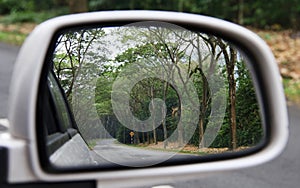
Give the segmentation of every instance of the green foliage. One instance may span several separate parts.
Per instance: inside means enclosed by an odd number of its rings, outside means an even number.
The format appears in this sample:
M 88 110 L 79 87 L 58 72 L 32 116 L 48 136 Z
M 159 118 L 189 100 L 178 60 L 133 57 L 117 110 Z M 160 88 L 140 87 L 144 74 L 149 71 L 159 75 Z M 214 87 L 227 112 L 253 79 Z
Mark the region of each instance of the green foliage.
M 262 139 L 263 135 L 262 121 L 257 99 L 254 86 L 251 78 L 250 73 L 246 66 L 245 62 L 241 61 L 236 63 L 236 77 L 237 88 L 236 95 L 236 109 L 237 131 L 237 135 L 238 147 L 242 146 L 247 147 L 254 146 L 259 143 Z M 212 143 L 211 147 L 228 147 L 230 144 L 230 138 L 231 136 L 229 118 L 229 109 L 227 109 L 226 115 L 222 126 L 215 141 Z
M 100 38 L 105 35 L 104 31 L 101 29 L 88 29 L 90 30 L 83 29 L 76 32 L 67 32 L 61 35 L 58 39 L 56 49 L 53 55 L 53 70 L 59 80 L 61 85 L 64 90 L 69 103 L 72 110 L 80 131 L 84 138 L 88 140 L 98 138 L 100 133 L 101 127 L 100 121 L 97 114 L 93 113 L 91 106 L 94 105 L 94 101 L 91 101 L 91 91 L 95 88 L 91 83 L 97 74 L 98 75 L 100 71 L 97 69 L 98 65 L 97 60 L 106 58 L 91 50 L 91 46 L 95 40 Z
M 262 28 L 270 28 L 275 29 L 288 28 L 299 29 L 300 9 L 300 0 L 263 0 L 259 1 L 223 0 L 142 0 L 89 0 L 89 11 L 116 10 L 132 9 L 151 10 L 165 10 L 194 13 L 208 15 L 232 21 L 241 24 Z M 68 13 L 67 1 L 51 0 L 0 0 L 0 15 L 10 15 L 6 20 L 10 23 L 29 21 L 39 23 L 46 19 L 59 15 Z
M 0 20 L 3 23 L 9 24 L 14 23 L 32 22 L 36 23 L 40 23 L 50 18 L 57 17 L 55 16 L 63 15 L 68 13 L 68 9 L 65 5 L 60 3 L 55 0 L 25 0 L 0 0 L 0 15 L 5 15 Z
M 154 113 L 167 114 L 156 129 L 145 133 L 135 131 L 134 144 L 145 143 L 153 143 L 166 140 L 180 128 L 178 121 L 182 121 L 182 131 L 177 131 L 175 136 L 169 141 L 180 144 L 180 138 L 187 138 L 193 122 L 197 127 L 188 143 L 198 147 L 209 146 L 202 143 L 203 133 L 208 130 L 216 134 L 204 134 L 204 141 L 217 136 L 213 143 L 210 147 L 231 147 L 232 119 L 229 106 L 232 99 L 228 93 L 230 86 L 228 76 L 227 58 L 233 59 L 233 78 L 236 84 L 234 97 L 236 108 L 237 131 L 237 146 L 250 147 L 260 142 L 263 135 L 262 124 L 254 87 L 248 70 L 240 54 L 232 53 L 228 56 L 229 44 L 224 41 L 202 33 L 190 33 L 185 31 L 181 32 L 154 27 L 149 29 L 124 28 L 124 30 L 119 28 L 106 30 L 101 28 L 88 30 L 82 29 L 67 32 L 59 37 L 53 59 L 55 72 L 70 102 L 76 121 L 83 136 L 89 140 L 97 138 L 107 138 L 107 133 L 122 143 L 131 143 L 130 134 L 131 130 L 122 125 L 114 113 L 112 106 L 112 92 L 113 85 L 121 72 L 127 76 L 121 78 L 136 84 L 128 91 L 116 91 L 126 93 L 129 97 L 129 110 L 123 108 L 119 102 L 119 109 L 125 110 L 124 114 L 125 118 L 132 113 L 135 118 L 142 121 L 156 116 L 150 113 L 154 106 L 153 99 L 158 98 L 165 102 L 167 112 L 159 111 Z M 188 82 L 192 82 L 198 96 L 184 98 L 183 103 L 181 94 L 189 94 Z M 117 53 L 110 57 L 108 45 L 114 45 L 114 41 L 126 47 L 115 51 Z M 164 78 L 156 77 L 153 70 L 158 65 L 162 67 Z M 135 83 L 137 75 L 145 75 L 144 79 Z M 172 82 L 177 78 L 173 75 L 181 75 L 181 82 Z M 187 99 L 194 102 L 181 108 Z M 190 116 L 196 111 L 197 121 L 190 122 L 195 118 Z M 122 39 L 111 41 L 116 35 Z M 132 33 L 136 34 L 134 38 L 126 37 Z M 199 51 L 202 57 L 196 57 Z M 184 93 L 177 93 L 180 88 Z M 139 69 L 131 69 L 136 65 Z M 225 105 L 227 109 L 224 117 Z M 220 131 L 218 125 L 222 125 Z M 217 98 L 223 100 L 218 102 Z M 114 46 L 116 50 L 119 46 Z M 214 101 L 217 105 L 213 106 Z M 194 101 L 196 97 L 198 102 Z
M 163 51 L 159 54 L 166 56 L 163 45 L 159 43 L 157 44 L 147 43 L 142 45 L 138 45 L 132 48 L 129 48 L 122 53 L 116 56 L 114 60 L 122 64 L 116 69 L 115 67 L 106 67 L 108 71 L 103 71 L 105 72 L 98 80 L 99 83 L 102 83 L 102 80 L 107 83 L 100 84 L 97 88 L 97 107 L 104 107 L 105 105 L 109 106 L 105 109 L 110 109 L 109 111 L 111 114 L 102 113 L 103 109 L 98 108 L 98 114 L 102 114 L 102 117 L 113 115 L 111 109 L 110 92 L 112 88 L 112 83 L 110 80 L 114 81 L 114 79 L 118 73 L 118 72 L 123 71 L 125 67 L 134 63 L 138 61 L 139 59 L 156 58 L 158 49 L 159 50 Z M 150 116 L 149 105 L 151 105 L 151 100 L 154 98 L 159 98 L 163 100 L 164 96 L 164 89 L 166 85 L 166 82 L 156 78 L 149 78 L 139 82 L 139 83 L 134 86 L 130 94 L 130 107 L 134 116 L 141 120 L 147 120 Z M 166 98 L 166 102 L 167 114 L 166 123 L 168 131 L 168 135 L 172 134 L 176 127 L 178 120 L 172 118 L 172 107 L 178 106 L 178 97 L 174 89 L 170 87 L 167 91 Z M 126 128 L 118 127 L 120 128 L 117 132 L 117 139 L 121 142 L 126 143 L 130 143 L 128 137 L 130 130 Z M 153 131 L 146 133 L 140 133 L 134 137 L 139 140 L 141 142 L 153 142 L 149 140 L 153 137 Z M 163 127 L 159 126 L 155 131 L 157 134 L 157 139 L 163 142 Z M 134 72 L 125 72 L 129 75 L 137 74 Z M 107 87 L 105 86 L 110 85 Z
M 97 56 L 97 53 L 91 52 L 87 53 L 92 44 L 96 39 L 100 38 L 105 35 L 104 31 L 100 28 L 101 29 L 83 29 L 76 32 L 68 32 L 60 36 L 57 43 L 57 50 L 54 54 L 54 69 L 57 76 L 60 81 L 62 86 L 65 91 L 70 102 L 71 100 L 71 96 L 75 80 L 79 80 L 87 75 L 89 77 L 99 73 L 100 72 L 95 72 L 97 65 L 96 61 L 105 57 L 101 56 Z M 85 85 L 88 86 L 88 84 Z
M 23 34 L 17 33 L 5 32 L 1 32 L 0 30 L 0 41 L 11 44 L 16 45 L 21 45 L 26 38 L 27 36 Z
M 262 122 L 261 116 L 256 96 L 254 86 L 250 74 L 247 70 L 244 62 L 237 62 L 238 73 L 237 84 L 238 82 L 237 95 L 237 102 L 236 106 L 237 116 L 237 127 L 238 143 L 242 146 L 250 146 L 258 144 L 261 140 L 263 135 Z
M 66 4 L 67 0 L 0 0 L 0 15 L 7 15 L 12 13 L 23 12 L 31 12 L 55 10 L 60 9 L 66 7 L 67 3 Z
M 19 0 L 0 0 L 0 14 L 8 14 L 17 12 L 26 11 L 34 11 L 34 0 L 21 1 Z
M 90 0 L 89 3 L 91 11 L 102 10 L 136 9 L 164 10 L 168 10 L 201 14 L 208 15 L 228 20 L 242 24 L 263 28 L 290 28 L 299 29 L 300 7 L 300 0 L 268 0 L 254 1 L 226 0 L 228 1 L 220 0 L 149 0 L 142 0 L 144 1 L 136 0 Z
M 285 78 L 284 77 L 283 82 L 285 93 L 288 99 L 297 103 L 298 105 L 300 102 L 300 98 L 299 100 L 300 92 L 300 82 L 296 80 L 287 78 Z
M 31 22 L 36 23 L 40 23 L 48 19 L 61 15 L 66 14 L 67 10 L 63 8 L 62 9 L 47 11 L 36 12 L 32 11 L 21 11 L 13 12 L 6 16 L 0 19 L 1 22 L 7 24 L 18 23 Z
M 106 73 L 106 74 L 98 78 L 97 81 L 96 89 L 95 94 L 95 104 L 97 111 L 100 117 L 101 116 L 112 115 L 113 113 L 111 101 L 111 97 L 112 85 L 114 80 L 114 76 L 113 73 L 109 74 L 110 73 Z

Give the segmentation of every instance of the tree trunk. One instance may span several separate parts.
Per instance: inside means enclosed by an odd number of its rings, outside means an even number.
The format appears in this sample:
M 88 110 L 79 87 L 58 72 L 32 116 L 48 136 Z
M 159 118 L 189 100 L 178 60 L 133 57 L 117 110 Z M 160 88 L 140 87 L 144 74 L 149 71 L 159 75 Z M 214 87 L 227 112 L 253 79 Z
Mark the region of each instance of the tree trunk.
M 178 147 L 183 147 L 183 140 L 184 142 L 183 133 L 183 126 L 180 122 L 178 125 Z
M 202 103 L 200 112 L 199 129 L 199 149 L 204 148 L 205 146 L 204 131 L 204 127 L 206 114 L 208 102 L 209 95 L 208 86 L 209 86 L 208 81 L 205 75 L 201 69 L 200 68 L 198 69 L 201 75 L 202 81 Z
M 231 132 L 231 138 L 232 150 L 235 150 L 237 147 L 237 142 L 236 123 L 236 113 L 235 109 L 236 99 L 236 85 L 234 75 L 234 70 L 236 59 L 236 52 L 234 49 L 230 48 L 230 57 L 231 55 L 230 62 L 231 66 L 230 67 L 230 74 L 228 75 L 229 81 L 229 88 L 230 106 L 230 114 Z
M 144 145 L 146 143 L 145 138 L 145 134 L 146 133 L 142 132 L 142 140 Z
M 68 0 L 68 2 L 70 13 L 77 13 L 88 12 L 88 0 Z
M 123 128 L 123 143 L 126 144 L 126 130 L 124 125 Z
M 163 121 L 162 124 L 163 129 L 164 133 L 164 137 L 163 146 L 165 150 L 167 146 L 168 146 L 167 137 L 167 129 L 165 121 Z M 163 90 L 164 91 L 163 96 L 163 100 L 166 101 L 166 97 L 168 89 L 169 83 L 167 82 L 165 82 Z M 163 114 L 165 114 L 164 111 Z
M 147 132 L 147 144 L 148 144 L 152 143 L 150 141 L 150 132 Z
M 237 146 L 237 142 L 236 123 L 236 113 L 235 109 L 236 99 L 236 85 L 234 76 L 234 72 L 235 64 L 237 60 L 237 53 L 233 48 L 229 47 L 230 54 L 227 52 L 228 46 L 224 44 L 224 42 L 220 39 L 218 42 L 218 44 L 222 50 L 226 64 L 227 78 L 229 85 L 229 112 L 231 137 L 231 146 L 230 146 L 232 150 L 236 150 Z
M 139 132 L 135 132 L 134 139 L 134 143 L 138 145 L 139 144 L 140 144 Z
M 201 117 L 199 121 L 199 149 L 204 148 L 204 118 Z
M 230 114 L 231 131 L 231 138 L 232 150 L 235 150 L 237 147 L 237 141 L 236 124 L 236 119 L 235 102 L 236 93 L 235 90 L 235 85 L 233 82 L 230 89 Z
M 243 25 L 244 21 L 244 0 L 238 0 L 238 18 L 237 22 L 238 20 L 238 24 Z
M 153 119 L 153 124 L 152 122 L 153 130 L 153 139 L 155 144 L 157 144 L 157 137 L 156 130 L 155 119 Z M 153 103 L 154 95 L 154 88 L 153 87 L 155 86 L 151 86 L 151 91 L 152 105 L 153 110 L 154 108 L 154 101 Z M 155 118 L 155 115 L 152 117 Z

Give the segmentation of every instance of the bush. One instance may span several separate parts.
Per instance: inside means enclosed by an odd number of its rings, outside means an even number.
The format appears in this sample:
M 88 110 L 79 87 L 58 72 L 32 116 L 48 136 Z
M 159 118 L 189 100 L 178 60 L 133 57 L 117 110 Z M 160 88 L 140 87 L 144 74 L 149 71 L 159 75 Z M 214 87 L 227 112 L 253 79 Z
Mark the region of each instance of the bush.
M 50 11 L 36 12 L 30 11 L 18 12 L 14 12 L 0 19 L 0 22 L 8 24 L 15 23 L 20 23 L 29 22 L 40 23 L 46 20 L 57 16 L 66 14 L 68 13 L 67 9 L 63 8 L 62 8 L 55 11 Z
M 35 4 L 33 0 L 22 1 L 18 0 L 0 0 L 0 14 L 2 15 L 9 14 L 22 11 L 34 11 L 34 4 Z

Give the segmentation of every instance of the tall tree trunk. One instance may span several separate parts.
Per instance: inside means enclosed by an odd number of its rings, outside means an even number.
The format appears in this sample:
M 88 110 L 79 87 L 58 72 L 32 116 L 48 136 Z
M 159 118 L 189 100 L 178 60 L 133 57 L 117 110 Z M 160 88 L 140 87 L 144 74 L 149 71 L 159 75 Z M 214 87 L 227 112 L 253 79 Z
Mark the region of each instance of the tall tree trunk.
M 162 125 L 164 133 L 164 137 L 163 146 L 165 150 L 167 146 L 168 146 L 167 137 L 167 129 L 165 121 L 163 119 L 162 124 Z M 164 85 L 163 83 L 163 88 L 164 86 L 163 91 L 164 91 L 163 96 L 163 100 L 166 101 L 166 97 L 168 89 L 169 83 L 167 82 L 166 81 Z M 165 112 L 162 113 L 165 114 Z
M 202 94 L 201 111 L 200 109 L 201 115 L 200 113 L 199 128 L 199 149 L 204 148 L 205 146 L 204 131 L 204 127 L 206 114 L 208 102 L 208 85 L 209 85 L 206 77 L 201 69 L 199 67 L 199 71 L 201 75 L 202 79 L 202 90 L 203 88 Z
M 183 11 L 184 1 L 185 0 L 179 0 L 178 3 L 178 11 L 181 12 Z
M 145 138 L 145 134 L 146 133 L 142 132 L 142 140 L 144 145 L 146 143 Z
M 140 144 L 139 132 L 136 131 L 134 137 L 134 143 L 136 144 Z
M 205 143 L 204 142 L 204 117 L 203 119 L 202 114 L 199 121 L 199 149 L 204 148 Z
M 157 143 L 157 137 L 156 130 L 155 119 L 153 119 L 153 124 L 152 122 L 153 130 L 153 140 L 156 145 Z M 151 91 L 152 105 L 153 110 L 154 108 L 154 101 L 153 103 L 154 95 L 154 88 L 153 87 L 155 86 L 151 86 Z M 155 118 L 155 115 L 152 117 Z
M 231 47 L 230 50 L 230 58 L 226 51 L 225 60 L 226 58 L 227 77 L 229 85 L 229 111 L 231 135 L 231 149 L 234 150 L 237 148 L 237 144 L 236 125 L 236 113 L 235 109 L 236 97 L 236 85 L 234 75 L 234 70 L 236 59 L 236 52 Z
M 183 147 L 183 140 L 184 142 L 183 133 L 183 126 L 180 122 L 178 125 L 178 147 Z
M 126 144 L 126 130 L 124 125 L 123 128 L 123 143 Z
M 88 0 L 68 0 L 68 2 L 70 13 L 77 13 L 88 12 Z
M 244 23 L 244 0 L 238 0 L 238 21 L 237 19 L 238 23 L 238 24 L 243 25 Z
M 231 138 L 232 150 L 235 150 L 237 147 L 237 142 L 236 123 L 236 110 L 235 112 L 236 104 L 236 84 L 234 76 L 234 70 L 236 59 L 236 52 L 234 49 L 230 48 L 230 57 L 231 55 L 230 62 L 229 71 L 230 71 L 228 76 L 229 80 L 229 88 L 230 106 L 230 114 L 231 132 Z
M 235 109 L 236 99 L 236 84 L 234 76 L 234 72 L 235 64 L 237 60 L 237 53 L 233 48 L 226 45 L 224 43 L 220 38 L 217 43 L 220 47 L 224 56 L 224 57 L 226 64 L 227 78 L 229 85 L 229 112 L 230 121 L 231 139 L 231 146 L 230 146 L 232 150 L 236 150 L 237 146 L 237 142 L 236 123 L 236 113 Z M 229 55 L 227 50 L 229 48 Z
M 150 132 L 147 132 L 147 144 L 151 144 L 150 139 Z
M 206 37 L 202 36 L 203 35 L 198 35 L 197 40 L 197 45 L 196 47 L 198 56 L 199 66 L 196 70 L 200 73 L 202 81 L 202 96 L 200 113 L 199 122 L 199 149 L 204 148 L 205 146 L 204 131 L 205 133 L 205 122 L 206 114 L 210 98 L 209 84 L 208 81 L 210 77 L 211 74 L 213 74 L 216 60 L 215 58 L 216 46 L 215 37 L 210 35 Z M 204 74 L 203 69 L 203 60 L 201 47 L 200 42 L 200 38 L 202 38 L 205 42 L 208 48 L 209 47 L 210 47 L 212 56 L 210 59 L 209 72 L 207 72 L 207 75 Z

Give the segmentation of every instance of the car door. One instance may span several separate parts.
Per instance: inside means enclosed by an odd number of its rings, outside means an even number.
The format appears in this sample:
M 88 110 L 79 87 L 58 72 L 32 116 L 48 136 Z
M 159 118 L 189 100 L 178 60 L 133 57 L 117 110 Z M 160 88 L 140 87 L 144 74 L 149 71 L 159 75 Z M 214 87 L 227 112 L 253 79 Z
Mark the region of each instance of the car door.
M 46 142 L 48 150 L 46 151 L 50 161 L 59 166 L 72 165 L 77 162 L 77 165 L 90 164 L 92 163 L 90 156 L 90 152 L 85 142 L 81 136 L 79 132 L 70 109 L 66 100 L 65 95 L 54 73 L 50 70 L 48 77 L 47 88 L 44 94 L 44 99 L 45 104 L 41 104 L 45 107 L 41 109 L 45 110 L 44 111 L 45 117 L 43 122 L 47 129 L 45 129 L 47 137 Z

